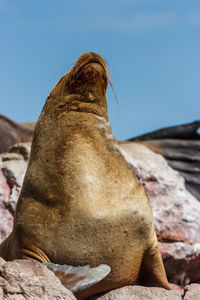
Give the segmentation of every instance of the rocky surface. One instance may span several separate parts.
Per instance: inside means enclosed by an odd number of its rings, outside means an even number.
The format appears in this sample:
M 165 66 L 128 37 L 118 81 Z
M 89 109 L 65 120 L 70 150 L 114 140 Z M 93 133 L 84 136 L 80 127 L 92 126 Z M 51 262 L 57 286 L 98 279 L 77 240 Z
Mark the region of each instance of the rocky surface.
M 183 124 L 160 129 L 152 132 L 129 139 L 129 141 L 142 143 L 146 146 L 151 150 L 162 155 L 166 159 L 168 163 L 172 168 L 176 170 L 184 177 L 185 181 L 186 188 L 200 201 L 200 119 L 191 123 Z
M 99 296 L 92 297 L 88 300 L 144 300 L 197 300 L 200 298 L 200 284 L 193 284 L 186 286 L 184 290 L 180 291 L 171 290 L 171 291 L 166 290 L 162 288 L 150 287 L 136 286 L 138 285 L 132 286 L 128 286 L 114 290 Z
M 5 239 L 11 231 L 13 222 L 14 211 L 15 211 L 17 201 L 21 188 L 26 169 L 27 167 L 30 150 L 30 143 L 24 143 L 22 144 L 18 144 L 14 146 L 10 149 L 10 152 L 6 153 L 0 154 L 0 242 Z
M 45 266 L 37 261 L 29 260 L 14 260 L 16 261 L 4 263 L 5 261 L 0 262 L 0 300 L 51 300 L 55 299 L 62 300 L 75 300 L 76 298 L 68 289 L 64 288 L 59 279 Z M 151 300 L 195 300 L 199 299 L 200 291 L 200 284 L 191 284 L 181 291 L 173 290 L 169 291 L 162 288 L 137 286 L 128 286 L 113 290 L 103 295 L 99 295 L 92 297 L 88 300 Z
M 1 266 L 7 262 L 2 258 L 0 256 L 0 266 Z
M 122 151 L 126 158 L 132 166 L 141 182 L 144 186 L 152 204 L 155 221 L 155 226 L 159 241 L 161 251 L 168 277 L 171 281 L 183 285 L 199 281 L 200 277 L 200 202 L 186 190 L 183 178 L 177 172 L 170 168 L 162 156 L 154 153 L 144 146 L 133 143 L 124 143 L 120 145 Z M 13 217 L 17 200 L 23 180 L 27 165 L 30 148 L 30 144 L 20 144 L 11 148 L 9 153 L 0 154 L 0 238 L 1 242 L 12 230 Z
M 182 285 L 189 284 L 187 283 L 198 281 L 200 278 L 200 247 L 198 242 L 193 245 L 191 245 L 186 242 L 174 242 L 172 243 L 160 243 L 160 248 L 164 262 L 166 271 L 168 276 L 172 281 Z
M 9 300 L 49 300 L 53 299 L 58 300 L 75 300 L 75 297 L 70 291 L 63 287 L 59 279 L 55 276 L 53 272 L 47 269 L 47 267 L 38 262 L 30 260 L 16 260 L 12 262 L 8 262 L 0 267 L 0 299 Z
M 134 285 L 136 286 L 128 286 L 118 289 L 111 291 L 107 293 L 102 296 L 98 296 L 90 298 L 90 300 L 142 300 L 183 300 L 182 295 L 180 291 L 174 291 L 176 290 L 170 291 L 166 290 L 162 288 L 150 287 L 152 288 L 140 286 Z
M 32 140 L 35 123 L 19 123 L 1 114 L 0 115 L 0 153 L 7 152 L 12 145 L 22 142 L 31 142 Z
M 184 300 L 198 300 L 200 297 L 200 284 L 192 284 L 188 286 L 186 286 L 185 291 Z

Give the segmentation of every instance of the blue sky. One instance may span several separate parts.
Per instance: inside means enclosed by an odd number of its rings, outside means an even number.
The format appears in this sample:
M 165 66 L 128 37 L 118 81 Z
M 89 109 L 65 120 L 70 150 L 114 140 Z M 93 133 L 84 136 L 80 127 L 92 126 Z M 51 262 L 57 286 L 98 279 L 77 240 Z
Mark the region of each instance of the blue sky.
M 114 96 L 110 88 L 107 94 L 109 109 L 109 117 L 115 137 L 119 139 L 124 139 L 164 127 L 189 122 L 200 119 L 200 0 L 195 0 L 83 0 L 72 1 L 60 0 L 36 1 L 18 0 L 0 0 L 0 93 L 1 113 L 20 122 L 30 121 L 36 121 L 41 111 L 47 96 L 60 77 L 70 68 L 77 57 L 83 52 L 92 51 L 99 53 L 106 59 L 110 69 L 120 108 L 120 118 Z

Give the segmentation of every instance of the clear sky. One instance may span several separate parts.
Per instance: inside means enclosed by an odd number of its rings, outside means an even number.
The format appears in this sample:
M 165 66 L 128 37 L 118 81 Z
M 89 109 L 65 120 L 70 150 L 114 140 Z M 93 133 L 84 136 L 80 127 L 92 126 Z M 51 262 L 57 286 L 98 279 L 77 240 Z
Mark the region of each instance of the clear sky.
M 77 57 L 84 52 L 92 51 L 102 55 L 106 60 L 110 69 L 120 107 L 120 118 L 118 112 L 116 102 L 111 89 L 108 90 L 109 119 L 112 126 L 114 135 L 119 139 L 125 139 L 164 127 L 189 122 L 200 119 L 200 0 L 195 0 L 69 0 L 36 0 L 32 1 L 22 0 L 0 0 L 0 112 L 19 122 L 36 121 L 41 111 L 47 96 L 60 77 L 70 68 Z

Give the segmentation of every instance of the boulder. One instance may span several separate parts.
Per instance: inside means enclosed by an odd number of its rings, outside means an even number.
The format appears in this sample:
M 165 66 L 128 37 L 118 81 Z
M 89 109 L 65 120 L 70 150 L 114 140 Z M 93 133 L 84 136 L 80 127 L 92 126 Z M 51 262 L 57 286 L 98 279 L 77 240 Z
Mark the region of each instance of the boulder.
M 182 300 L 182 296 L 180 291 L 173 290 L 169 291 L 162 288 L 152 287 L 146 287 L 140 286 L 134 285 L 136 286 L 128 286 L 113 290 L 101 296 L 96 296 L 89 299 L 90 300 L 127 300 L 125 299 L 132 300 Z
M 4 263 L 0 268 L 0 299 L 11 300 L 23 300 L 27 299 L 32 300 L 52 300 L 50 299 L 59 300 L 76 300 L 75 296 L 68 290 L 64 288 L 59 279 L 55 276 L 53 272 L 48 269 L 42 264 L 36 261 L 30 260 L 15 260 L 15 261 Z
M 30 143 L 21 143 L 16 145 L 11 148 L 9 153 L 4 153 L 0 154 L 0 243 L 8 236 L 12 229 L 13 225 L 13 219 L 17 201 L 21 188 L 26 169 L 27 167 L 30 150 Z
M 192 284 L 190 285 L 185 287 L 185 291 L 184 300 L 198 300 L 200 296 L 200 284 Z
M 196 243 L 192 245 L 182 242 L 175 242 L 173 243 L 159 243 L 167 274 L 171 281 L 175 282 L 183 286 L 188 283 L 198 281 L 200 277 L 200 243 Z
M 12 145 L 22 142 L 31 142 L 32 140 L 34 129 L 35 124 L 33 123 L 18 123 L 11 119 L 1 114 L 0 115 L 0 153 L 7 152 Z
M 13 217 L 8 208 L 7 209 L 7 205 L 10 193 L 10 188 L 4 175 L 2 169 L 0 169 L 0 242 L 2 241 L 8 236 L 12 229 L 13 223 Z
M 0 266 L 1 266 L 7 262 L 1 257 L 0 258 Z

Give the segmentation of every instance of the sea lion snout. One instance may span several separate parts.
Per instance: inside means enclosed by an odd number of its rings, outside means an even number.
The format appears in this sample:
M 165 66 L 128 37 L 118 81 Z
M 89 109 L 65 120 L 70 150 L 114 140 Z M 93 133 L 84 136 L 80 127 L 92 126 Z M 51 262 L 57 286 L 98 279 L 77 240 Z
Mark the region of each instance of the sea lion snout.
M 49 111 L 56 111 L 57 115 L 67 112 L 71 111 L 82 112 L 89 112 L 95 115 L 103 117 L 108 120 L 107 108 L 106 91 L 108 85 L 109 79 L 106 62 L 104 60 L 100 55 L 90 52 L 81 55 L 75 63 L 71 70 L 64 75 L 55 86 L 47 99 L 45 109 Z
M 78 95 L 82 98 L 82 97 L 86 100 L 94 100 L 103 97 L 105 97 L 106 91 L 108 85 L 109 79 L 106 62 L 101 56 L 92 52 L 88 52 L 81 55 L 77 60 L 71 70 L 66 73 L 60 80 L 53 89 L 50 94 L 50 96 L 57 97 L 61 96 Z
M 71 94 L 79 94 L 83 95 L 83 94 L 87 95 L 88 99 L 101 96 L 105 95 L 108 83 L 108 79 L 106 63 L 102 57 L 96 54 L 92 53 L 85 53 L 78 59 L 74 66 L 68 74 L 68 77 L 66 82 L 66 86 Z
M 94 62 L 92 61 L 82 66 L 78 72 L 74 81 L 78 81 L 79 84 L 81 84 L 81 80 L 84 84 L 87 80 L 88 81 L 87 84 L 94 84 L 96 81 L 97 80 L 103 79 L 105 82 L 105 84 L 107 80 L 106 76 L 106 72 L 102 65 L 98 62 Z

